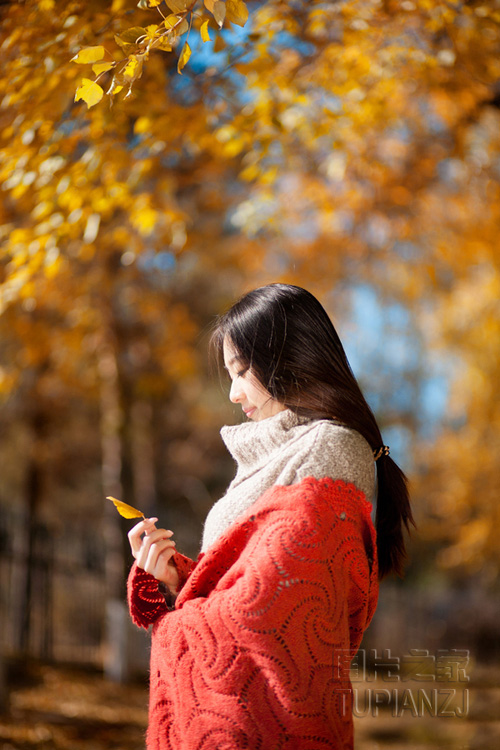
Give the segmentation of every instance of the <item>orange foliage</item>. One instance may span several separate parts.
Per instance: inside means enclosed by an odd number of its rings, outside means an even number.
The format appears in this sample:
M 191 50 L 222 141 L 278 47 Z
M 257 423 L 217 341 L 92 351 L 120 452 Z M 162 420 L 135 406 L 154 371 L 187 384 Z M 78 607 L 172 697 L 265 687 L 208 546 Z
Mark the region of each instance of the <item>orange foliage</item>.
M 196 295 L 182 291 L 201 279 L 214 308 L 235 296 L 235 288 L 281 277 L 326 292 L 338 281 L 364 280 L 409 306 L 428 350 L 447 361 L 457 361 L 448 423 L 433 445 L 418 447 L 421 465 L 415 485 L 425 535 L 445 543 L 438 562 L 499 575 L 500 558 L 493 533 L 500 519 L 496 496 L 500 422 L 498 349 L 500 344 L 498 228 L 500 224 L 500 119 L 498 102 L 500 11 L 491 4 L 413 0 L 409 2 L 354 0 L 338 3 L 268 1 L 250 5 L 248 22 L 244 2 L 152 2 L 72 2 L 28 2 L 3 8 L 0 32 L 0 181 L 4 197 L 0 209 L 2 326 L 19 345 L 15 360 L 1 362 L 0 387 L 6 393 L 15 390 L 21 368 L 49 360 L 55 372 L 78 383 L 89 357 L 124 336 L 137 390 L 159 396 L 198 368 L 194 347 L 198 328 Z

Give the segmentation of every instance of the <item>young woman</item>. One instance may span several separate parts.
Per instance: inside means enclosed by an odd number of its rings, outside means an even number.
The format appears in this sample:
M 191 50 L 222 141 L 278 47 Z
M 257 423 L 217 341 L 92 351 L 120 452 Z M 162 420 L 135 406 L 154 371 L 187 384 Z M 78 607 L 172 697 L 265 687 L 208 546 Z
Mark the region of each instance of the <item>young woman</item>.
M 390 457 L 374 417 L 357 384 L 336 331 L 321 304 L 306 289 L 276 283 L 248 293 L 218 320 L 213 340 L 231 378 L 230 401 L 240 405 L 249 422 L 221 429 L 222 437 L 237 464 L 237 472 L 224 497 L 215 503 L 206 520 L 200 556 L 195 563 L 176 552 L 171 531 L 155 528 L 156 519 L 142 520 L 128 534 L 135 561 L 129 580 L 129 603 L 133 622 L 146 628 L 153 623 L 151 661 L 148 748 L 160 750 L 223 750 L 353 748 L 350 665 L 376 607 L 379 577 L 401 572 L 404 555 L 404 530 L 413 522 L 404 475 Z M 372 500 L 376 500 L 376 534 L 371 520 Z

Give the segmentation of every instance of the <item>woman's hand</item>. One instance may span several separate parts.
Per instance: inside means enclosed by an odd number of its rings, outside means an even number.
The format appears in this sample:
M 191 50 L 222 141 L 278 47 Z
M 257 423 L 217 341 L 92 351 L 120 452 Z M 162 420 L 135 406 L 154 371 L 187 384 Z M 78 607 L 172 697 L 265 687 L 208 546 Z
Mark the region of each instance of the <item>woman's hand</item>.
M 176 595 L 179 578 L 177 569 L 172 559 L 175 552 L 175 543 L 171 538 L 174 532 L 163 529 L 157 529 L 155 523 L 158 519 L 152 518 L 143 520 L 131 529 L 128 535 L 132 553 L 139 567 L 166 585 L 172 594 Z

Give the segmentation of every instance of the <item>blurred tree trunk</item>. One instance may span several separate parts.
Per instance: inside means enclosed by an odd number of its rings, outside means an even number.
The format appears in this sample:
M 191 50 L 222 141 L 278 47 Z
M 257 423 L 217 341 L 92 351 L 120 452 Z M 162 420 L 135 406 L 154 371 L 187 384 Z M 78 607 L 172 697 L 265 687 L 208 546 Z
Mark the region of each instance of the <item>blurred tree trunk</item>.
M 107 502 L 104 507 L 103 522 L 103 530 L 106 547 L 105 568 L 107 595 L 106 608 L 106 644 L 104 668 L 107 677 L 118 682 L 125 682 L 128 677 L 128 621 L 125 603 L 125 563 L 123 534 L 121 528 L 120 517 L 111 503 Z M 120 395 L 120 384 L 118 374 L 118 362 L 115 339 L 110 328 L 106 326 L 98 353 L 98 369 L 100 378 L 101 434 L 102 466 L 102 480 L 104 495 L 125 499 L 123 478 L 124 456 L 123 440 L 124 432 L 124 415 Z
M 120 400 L 117 358 L 112 336 L 107 331 L 103 336 L 98 353 L 98 369 L 100 377 L 101 437 L 102 465 L 102 482 L 104 495 L 124 499 L 122 478 L 123 456 L 122 436 L 123 432 L 123 412 Z M 104 507 L 103 523 L 106 548 L 106 561 L 105 568 L 108 598 L 117 598 L 123 595 L 124 586 L 123 573 L 124 569 L 122 537 L 119 517 L 112 503 L 106 503 Z
M 26 503 L 24 555 L 25 564 L 24 569 L 23 591 L 21 596 L 20 611 L 19 648 L 22 653 L 28 653 L 30 647 L 33 603 L 33 585 L 36 561 L 36 554 L 37 532 L 39 521 L 39 510 L 41 503 L 43 487 L 43 448 L 47 430 L 47 419 L 42 406 L 40 397 L 36 390 L 36 383 L 42 372 L 35 373 L 35 386 L 26 397 L 28 402 L 31 406 L 28 418 L 32 439 L 31 448 L 26 477 Z M 42 365 L 41 370 L 47 369 Z
M 131 440 L 134 492 L 137 505 L 147 516 L 155 513 L 156 501 L 155 454 L 153 420 L 154 410 L 152 404 L 145 400 L 136 400 L 132 405 L 130 412 L 130 436 Z
M 134 382 L 120 367 L 120 356 L 126 351 L 127 343 L 107 307 L 108 323 L 105 327 L 98 353 L 98 369 L 100 378 L 101 434 L 102 458 L 102 480 L 104 495 L 118 498 L 145 511 L 150 509 L 154 501 L 154 473 L 151 468 L 153 457 L 149 455 L 152 444 L 151 427 L 152 410 L 147 403 L 136 401 L 134 397 Z M 121 518 L 112 504 L 106 501 L 104 516 L 104 532 L 106 547 L 106 579 L 107 587 L 105 672 L 108 678 L 118 682 L 123 682 L 130 678 L 131 664 L 131 624 L 125 600 L 127 574 L 132 560 L 127 535 L 131 523 Z

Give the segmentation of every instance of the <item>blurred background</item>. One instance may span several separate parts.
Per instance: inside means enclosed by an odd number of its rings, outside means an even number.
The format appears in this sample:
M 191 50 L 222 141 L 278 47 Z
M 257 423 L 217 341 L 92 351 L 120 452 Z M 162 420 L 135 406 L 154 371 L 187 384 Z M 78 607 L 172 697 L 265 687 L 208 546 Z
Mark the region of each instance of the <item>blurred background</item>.
M 202 43 L 195 16 L 189 38 L 193 56 L 179 75 L 176 52 L 152 52 L 129 96 L 106 98 L 91 109 L 73 96 L 91 69 L 69 61 L 83 47 L 100 44 L 116 55 L 115 35 L 127 28 L 158 24 L 158 12 L 124 0 L 26 0 L 0 3 L 0 657 L 0 748 L 141 748 L 146 719 L 148 639 L 130 626 L 124 604 L 124 583 L 131 561 L 124 535 L 133 522 L 121 520 L 106 495 L 118 496 L 174 530 L 179 550 L 196 557 L 205 515 L 233 475 L 233 465 L 219 437 L 220 426 L 241 419 L 208 356 L 207 345 L 213 319 L 250 288 L 275 281 L 300 284 L 318 296 L 332 317 L 392 454 L 409 475 L 417 525 L 406 578 L 383 583 L 379 608 L 364 643 L 368 673 L 386 689 L 420 689 L 455 689 L 450 716 L 440 701 L 433 714 L 408 705 L 402 715 L 392 703 L 356 717 L 359 748 L 414 747 L 498 748 L 500 740 L 499 456 L 500 380 L 500 2 L 419 0 L 268 1 L 248 3 L 249 22 L 210 28 L 211 41 Z M 425 672 L 386 685 L 391 658 L 407 663 L 410 655 L 427 658 Z M 443 685 L 435 669 L 444 655 L 450 663 Z

